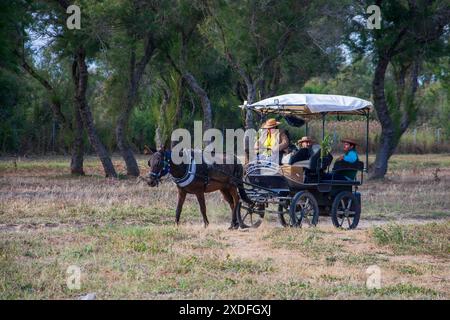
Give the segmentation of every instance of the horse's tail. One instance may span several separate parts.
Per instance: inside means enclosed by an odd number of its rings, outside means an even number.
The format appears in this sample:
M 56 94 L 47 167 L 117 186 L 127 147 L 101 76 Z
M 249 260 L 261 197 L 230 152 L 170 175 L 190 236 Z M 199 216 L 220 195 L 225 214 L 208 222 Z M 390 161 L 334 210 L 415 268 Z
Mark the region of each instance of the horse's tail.
M 242 164 L 237 164 L 236 167 L 235 172 L 236 184 L 241 199 L 248 204 L 253 204 L 253 202 L 248 196 L 245 190 L 243 180 L 244 170 Z
M 242 186 L 238 186 L 239 196 L 240 194 L 241 199 L 245 202 L 250 205 L 254 203 L 253 202 L 247 195 L 246 192 L 242 184 Z

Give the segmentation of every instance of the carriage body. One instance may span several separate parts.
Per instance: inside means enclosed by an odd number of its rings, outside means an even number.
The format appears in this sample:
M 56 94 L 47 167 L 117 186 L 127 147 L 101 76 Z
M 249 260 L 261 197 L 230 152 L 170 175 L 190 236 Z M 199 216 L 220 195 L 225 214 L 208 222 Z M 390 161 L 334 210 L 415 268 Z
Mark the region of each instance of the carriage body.
M 359 221 L 361 198 L 358 187 L 362 184 L 361 180 L 348 181 L 332 180 L 315 180 L 316 176 L 311 177 L 305 174 L 302 181 L 294 180 L 284 174 L 282 170 L 274 168 L 274 172 L 268 172 L 266 165 L 260 167 L 262 172 L 258 172 L 258 162 L 252 164 L 253 169 L 245 172 L 244 178 L 246 195 L 253 202 L 247 206 L 248 211 L 262 219 L 268 211 L 277 214 L 282 226 L 297 226 L 302 225 L 315 226 L 318 222 L 319 216 L 331 216 L 333 223 L 336 227 L 347 227 L 352 229 L 356 227 Z M 341 198 L 351 195 L 353 203 L 349 208 L 350 215 L 340 214 Z M 252 218 L 251 224 L 259 226 L 259 219 Z M 270 210 L 268 205 L 275 205 L 277 210 Z M 250 226 L 246 222 L 242 221 L 243 226 Z M 349 206 L 346 201 L 344 207 Z
M 330 216 L 333 223 L 336 227 L 352 229 L 358 225 L 361 211 L 361 196 L 357 189 L 363 182 L 363 172 L 368 170 L 360 160 L 353 165 L 342 168 L 334 168 L 332 172 L 343 170 L 354 170 L 361 173 L 353 181 L 333 180 L 324 180 L 324 172 L 330 172 L 331 159 L 327 164 L 320 156 L 320 150 L 316 150 L 315 161 L 298 165 L 303 167 L 302 174 L 296 169 L 297 177 L 293 177 L 280 165 L 257 160 L 247 164 L 244 176 L 244 189 L 247 195 L 247 203 L 242 202 L 237 208 L 239 221 L 241 226 L 259 226 L 264 215 L 268 212 L 272 212 L 278 215 L 280 223 L 284 226 L 314 226 L 318 223 L 319 215 Z M 367 163 L 368 123 L 371 103 L 361 99 L 350 97 L 330 95 L 292 94 L 267 99 L 251 105 L 244 104 L 244 108 L 257 112 L 263 115 L 299 116 L 303 119 L 310 117 L 322 117 L 323 128 L 322 133 L 325 138 L 325 118 L 327 114 L 342 115 L 362 115 L 367 117 L 366 146 L 366 167 Z M 269 205 L 275 205 L 277 210 L 270 210 Z M 245 219 L 250 220 L 250 225 L 246 223 Z

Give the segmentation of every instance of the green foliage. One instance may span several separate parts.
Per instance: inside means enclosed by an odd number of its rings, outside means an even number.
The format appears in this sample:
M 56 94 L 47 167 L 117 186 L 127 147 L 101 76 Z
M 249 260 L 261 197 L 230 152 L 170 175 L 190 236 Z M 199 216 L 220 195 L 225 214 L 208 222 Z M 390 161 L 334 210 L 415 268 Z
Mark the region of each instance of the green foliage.
M 31 13 L 26 9 L 32 7 L 32 1 L 28 0 L 9 0 L 0 2 L 0 71 L 4 69 L 12 70 L 17 72 L 19 68 L 19 59 L 15 52 L 19 49 L 22 44 L 19 40 L 24 36 L 24 32 L 31 22 Z
M 158 126 L 165 141 L 176 126 L 192 129 L 193 121 L 202 119 L 201 101 L 186 84 L 177 68 L 191 72 L 207 93 L 212 105 L 213 126 L 220 129 L 243 127 L 243 116 L 238 106 L 246 97 L 246 88 L 242 76 L 228 60 L 229 53 L 256 85 L 256 98 L 292 92 L 339 94 L 371 99 L 374 68 L 379 52 L 393 40 L 400 27 L 411 23 L 406 2 L 388 1 L 382 4 L 382 31 L 368 30 L 362 22 L 354 17 L 363 13 L 369 2 L 355 3 L 351 1 L 198 1 L 136 1 L 110 0 L 94 1 L 82 0 L 74 1 L 82 10 L 82 30 L 68 30 L 65 26 L 67 15 L 57 1 L 10 0 L 0 2 L 0 152 L 5 153 L 19 153 L 70 152 L 72 136 L 56 124 L 50 108 L 51 102 L 60 101 L 63 115 L 73 125 L 73 98 L 72 61 L 74 51 L 80 43 L 87 49 L 89 68 L 88 101 L 91 107 L 99 137 L 111 152 L 117 150 L 114 131 L 119 113 L 126 100 L 130 76 L 129 67 L 133 51 L 136 56 L 136 64 L 142 56 L 147 35 L 152 35 L 156 50 L 144 73 L 135 107 L 131 113 L 127 130 L 129 141 L 136 152 L 142 152 L 144 145 L 154 145 L 155 131 Z M 448 45 L 440 41 L 427 44 L 420 53 L 423 60 L 420 76 L 420 84 L 414 100 L 404 91 L 402 102 L 398 103 L 399 90 L 396 79 L 398 67 L 412 59 L 419 45 L 410 39 L 410 33 L 402 44 L 406 49 L 386 72 L 386 93 L 390 113 L 398 131 L 405 110 L 416 124 L 441 128 L 442 140 L 447 141 L 450 136 L 449 71 Z M 20 69 L 20 60 L 14 52 L 22 49 L 28 63 L 56 89 L 51 96 L 39 83 Z M 421 12 L 421 21 L 427 21 L 444 1 L 435 1 Z M 412 21 L 413 31 L 420 36 L 430 27 Z M 285 46 L 282 40 L 288 30 L 289 35 Z M 86 151 L 92 151 L 86 138 Z M 411 141 L 407 131 L 405 141 Z M 293 133 L 303 134 L 302 128 Z
M 242 71 L 249 77 L 250 81 L 254 81 L 258 91 L 257 98 L 262 98 L 272 93 L 284 92 L 293 90 L 297 91 L 309 78 L 324 73 L 334 72 L 336 64 L 339 59 L 336 53 L 338 38 L 326 37 L 332 33 L 326 33 L 335 26 L 332 18 L 325 21 L 321 17 L 322 10 L 332 10 L 338 7 L 337 2 L 326 2 L 319 1 L 312 3 L 305 1 L 288 1 L 266 2 L 250 1 L 228 2 L 215 2 L 209 6 L 210 14 L 200 28 L 202 33 L 229 64 L 240 78 L 239 82 L 240 88 L 245 87 Z M 239 92 L 241 100 L 246 99 L 246 94 Z
M 426 74 L 423 65 L 429 63 L 435 63 L 448 56 L 449 50 L 448 38 L 450 30 L 448 22 L 450 17 L 447 1 L 443 0 L 427 2 L 385 1 L 379 5 L 381 17 L 381 29 L 369 29 L 366 25 L 367 14 L 366 8 L 373 3 L 369 1 L 365 1 L 349 6 L 349 10 L 360 19 L 350 19 L 347 25 L 344 42 L 351 51 L 353 58 L 370 57 L 374 66 L 381 61 L 387 61 L 388 65 L 386 77 L 384 73 L 378 73 L 374 80 L 378 83 L 383 82 L 389 114 L 385 114 L 383 102 L 375 103 L 378 112 L 384 115 L 381 119 L 384 126 L 395 130 L 396 136 L 394 140 L 398 142 L 408 125 L 417 121 L 417 112 L 421 103 L 421 94 L 414 89 L 417 85 L 419 92 L 425 79 L 420 77 L 422 73 Z M 432 81 L 437 80 L 436 72 Z M 395 141 L 392 147 L 396 146 Z
M 326 134 L 324 138 L 320 143 L 321 151 L 321 157 L 325 157 L 327 155 L 331 152 L 332 148 L 334 142 L 331 136 L 332 135 Z
M 15 107 L 20 97 L 19 87 L 18 84 L 19 80 L 17 76 L 8 72 L 0 73 L 0 100 L 2 103 L 2 107 L 0 110 L 0 120 L 2 125 L 0 127 L 1 146 L 2 150 L 11 150 L 15 151 L 19 150 L 21 131 L 25 128 L 19 124 L 24 117 L 23 110 L 19 110 Z

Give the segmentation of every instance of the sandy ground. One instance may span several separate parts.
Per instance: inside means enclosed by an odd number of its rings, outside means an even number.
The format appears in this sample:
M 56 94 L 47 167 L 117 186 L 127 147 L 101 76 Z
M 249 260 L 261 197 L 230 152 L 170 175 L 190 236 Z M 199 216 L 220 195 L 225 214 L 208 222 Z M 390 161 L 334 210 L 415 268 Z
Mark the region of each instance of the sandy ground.
M 174 227 L 175 189 L 171 183 L 166 183 L 156 190 L 134 180 L 107 180 L 98 175 L 101 171 L 95 158 L 87 162 L 88 177 L 74 178 L 66 174 L 65 159 L 28 161 L 16 168 L 0 164 L 0 276 L 2 283 L 0 294 L 3 298 L 76 298 L 81 292 L 68 292 L 60 287 L 64 280 L 64 267 L 73 263 L 80 264 L 92 274 L 84 293 L 95 291 L 99 298 L 174 299 L 182 298 L 267 299 L 351 299 L 355 298 L 372 299 L 448 299 L 450 295 L 450 255 L 450 238 L 444 234 L 435 234 L 443 240 L 442 249 L 427 253 L 427 239 L 414 235 L 423 231 L 421 227 L 446 233 L 450 219 L 450 156 L 397 156 L 385 182 L 367 182 L 361 189 L 363 205 L 360 223 L 356 230 L 340 230 L 333 227 L 330 217 L 322 216 L 316 228 L 282 228 L 274 215 L 267 215 L 259 228 L 229 231 L 229 209 L 218 192 L 207 196 L 209 227 L 203 228 L 195 197 L 188 197 L 182 214 L 180 227 Z M 406 236 L 404 243 L 381 245 L 373 236 L 374 227 L 389 229 L 394 224 Z M 367 267 L 377 265 L 382 273 L 382 290 L 372 291 L 366 289 Z M 417 241 L 416 245 L 425 249 L 413 251 L 406 241 Z M 129 268 L 117 270 L 118 265 L 127 264 Z M 427 231 L 424 236 L 429 238 L 433 231 Z M 140 159 L 141 165 L 145 169 L 145 159 Z M 406 237 L 409 231 L 413 240 Z

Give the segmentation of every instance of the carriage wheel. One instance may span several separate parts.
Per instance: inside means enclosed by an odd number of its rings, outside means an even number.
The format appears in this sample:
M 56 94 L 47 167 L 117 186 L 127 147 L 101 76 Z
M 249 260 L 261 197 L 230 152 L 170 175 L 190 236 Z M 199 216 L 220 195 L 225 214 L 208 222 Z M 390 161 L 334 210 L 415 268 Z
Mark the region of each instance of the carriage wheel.
M 318 204 L 314 196 L 309 192 L 305 191 L 301 191 L 296 194 L 292 200 L 290 207 L 290 217 L 292 226 L 299 227 L 303 225 L 310 226 L 316 226 L 318 222 L 319 216 L 319 209 Z
M 281 226 L 286 227 L 290 227 L 293 225 L 291 219 L 289 209 L 287 212 L 285 209 L 283 205 L 279 203 L 278 208 L 278 219 Z
M 341 191 L 335 198 L 332 205 L 331 212 L 331 216 L 333 224 L 336 228 L 352 229 L 356 228 L 359 222 L 361 210 L 361 206 L 358 200 L 355 195 L 351 192 L 347 191 Z
M 259 204 L 255 204 L 249 205 L 241 201 L 239 201 L 236 207 L 236 212 L 238 221 L 241 228 L 256 228 L 260 226 L 263 220 L 264 216 L 264 210 L 260 208 L 263 205 Z

